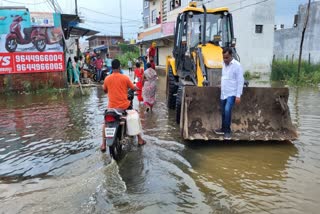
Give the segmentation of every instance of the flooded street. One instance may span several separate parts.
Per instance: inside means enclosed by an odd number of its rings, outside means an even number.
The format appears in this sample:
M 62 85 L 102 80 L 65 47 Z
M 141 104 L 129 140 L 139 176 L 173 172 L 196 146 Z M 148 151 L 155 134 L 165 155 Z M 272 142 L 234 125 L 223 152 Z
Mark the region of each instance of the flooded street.
M 319 213 L 320 205 L 320 89 L 290 89 L 289 105 L 293 121 L 298 127 L 300 135 L 298 140 L 292 143 L 256 143 L 252 142 L 234 143 L 183 142 L 180 137 L 179 126 L 175 124 L 175 113 L 167 110 L 165 99 L 165 79 L 162 75 L 159 80 L 157 103 L 153 113 L 146 113 L 134 102 L 135 108 L 140 109 L 141 120 L 147 145 L 140 147 L 133 145 L 126 146 L 125 157 L 119 162 L 112 161 L 107 153 L 101 153 L 99 149 L 101 141 L 101 125 L 103 121 L 103 113 L 108 100 L 101 88 L 91 88 L 89 96 L 79 97 L 72 97 L 67 94 L 1 96 L 0 111 L 0 213 Z

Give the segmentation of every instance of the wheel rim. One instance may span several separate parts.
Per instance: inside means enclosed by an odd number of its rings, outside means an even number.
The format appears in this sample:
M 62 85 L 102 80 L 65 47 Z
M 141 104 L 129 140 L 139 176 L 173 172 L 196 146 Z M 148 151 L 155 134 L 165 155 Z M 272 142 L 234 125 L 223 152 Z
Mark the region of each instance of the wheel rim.
M 37 41 L 39 49 L 44 49 L 45 45 L 45 44 L 44 40 L 38 40 L 38 43 Z
M 14 39 L 10 40 L 9 39 L 8 45 L 9 49 L 15 49 L 17 45 L 16 40 Z

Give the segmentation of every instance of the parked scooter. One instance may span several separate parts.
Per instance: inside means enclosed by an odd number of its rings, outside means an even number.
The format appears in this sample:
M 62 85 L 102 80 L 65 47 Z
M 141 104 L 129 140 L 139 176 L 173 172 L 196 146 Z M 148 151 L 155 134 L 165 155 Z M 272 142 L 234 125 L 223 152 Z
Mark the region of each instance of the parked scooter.
M 21 32 L 21 22 L 26 20 L 22 18 L 23 17 L 18 15 L 13 19 L 13 23 L 10 26 L 10 32 L 6 37 L 5 47 L 8 52 L 12 52 L 16 51 L 18 44 L 22 45 L 24 44 L 28 44 L 32 42 L 35 46 L 37 50 L 41 52 L 45 50 L 45 40 L 40 38 L 39 37 L 39 33 L 38 28 L 31 27 L 29 28 L 23 28 L 24 38 Z
M 94 82 L 97 82 L 97 70 L 95 66 L 93 66 L 89 65 L 87 70 L 92 74 L 92 78 Z M 102 69 L 102 75 L 101 80 L 103 80 L 107 77 L 108 73 L 108 69 L 105 67 L 103 68 Z
M 129 136 L 127 132 L 127 111 L 120 109 L 106 109 L 104 118 L 105 120 L 105 131 L 106 143 L 109 148 L 109 151 L 112 158 L 117 161 L 120 159 L 123 145 L 127 143 L 127 142 L 131 142 L 133 141 L 135 136 Z M 129 109 L 132 109 L 132 105 L 134 97 L 134 92 L 131 88 L 128 91 L 128 100 L 130 100 L 130 105 Z

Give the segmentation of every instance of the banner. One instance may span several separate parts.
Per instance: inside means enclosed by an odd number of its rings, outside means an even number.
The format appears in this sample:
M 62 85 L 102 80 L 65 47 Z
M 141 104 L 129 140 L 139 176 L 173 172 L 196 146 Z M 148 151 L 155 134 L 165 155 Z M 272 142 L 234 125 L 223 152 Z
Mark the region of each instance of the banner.
M 60 14 L 50 13 L 30 13 L 26 10 L 0 10 L 0 74 L 28 73 L 41 72 L 49 72 L 64 71 L 65 69 L 64 63 L 63 40 L 63 33 L 61 27 L 61 18 Z
M 54 25 L 54 17 L 52 13 L 48 13 L 34 12 L 30 12 L 31 20 L 31 25 L 34 26 L 51 27 L 55 26 Z
M 32 52 L 28 53 L 27 52 L 23 53 L 0 53 L 0 74 L 17 73 L 23 73 L 46 72 L 50 72 L 61 71 L 65 70 L 64 67 L 64 56 L 62 52 L 58 52 L 38 53 Z

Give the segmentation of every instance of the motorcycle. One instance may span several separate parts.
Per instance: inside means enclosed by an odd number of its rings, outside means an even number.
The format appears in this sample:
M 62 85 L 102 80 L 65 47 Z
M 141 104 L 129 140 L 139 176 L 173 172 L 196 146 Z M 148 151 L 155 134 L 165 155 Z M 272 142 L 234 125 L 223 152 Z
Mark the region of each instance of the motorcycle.
M 92 77 L 93 81 L 97 82 L 97 70 L 95 66 L 90 65 L 88 68 L 88 70 L 92 75 Z M 101 80 L 103 80 L 107 77 L 108 73 L 108 70 L 105 66 L 103 69 L 102 67 L 102 75 Z
M 21 22 L 26 20 L 22 18 L 23 17 L 18 15 L 13 19 L 13 23 L 10 26 L 10 33 L 6 35 L 5 47 L 8 52 L 15 52 L 19 43 L 20 45 L 27 44 L 28 44 L 32 42 L 35 46 L 37 50 L 41 52 L 45 50 L 45 40 L 40 38 L 39 36 L 39 32 L 38 28 L 31 27 L 23 29 L 24 36 L 22 35 L 21 30 Z
M 123 145 L 129 142 L 133 142 L 135 137 L 136 136 L 128 136 L 127 133 L 127 123 L 126 118 L 127 114 L 126 110 L 118 109 L 106 109 L 105 112 L 104 116 L 105 124 L 105 130 L 106 144 L 109 148 L 109 151 L 112 158 L 117 161 L 120 159 L 122 151 Z M 127 109 L 132 109 L 132 105 L 134 97 L 134 90 L 130 89 L 128 91 L 128 99 L 130 102 L 130 107 Z

